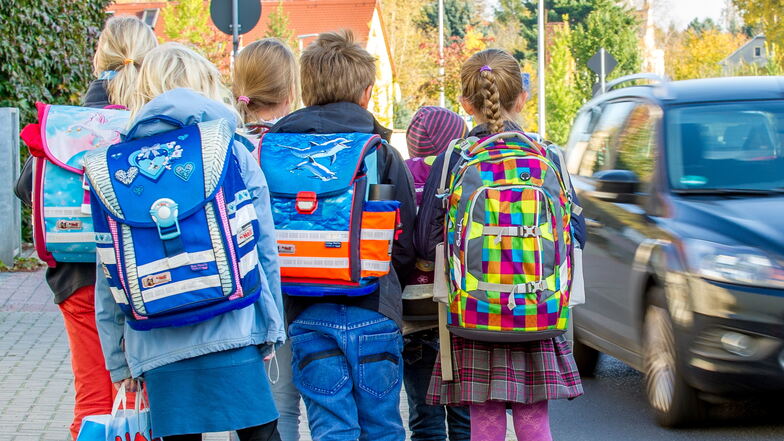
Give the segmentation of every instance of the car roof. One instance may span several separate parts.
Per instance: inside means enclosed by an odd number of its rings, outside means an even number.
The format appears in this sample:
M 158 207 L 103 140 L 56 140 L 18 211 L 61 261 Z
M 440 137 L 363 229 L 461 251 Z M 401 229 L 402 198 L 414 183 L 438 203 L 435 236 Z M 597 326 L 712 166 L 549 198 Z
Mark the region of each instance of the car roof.
M 663 106 L 693 103 L 784 98 L 784 76 L 765 76 L 763 77 L 728 77 L 675 81 L 671 81 L 650 85 L 624 87 L 596 96 L 583 107 L 588 108 L 619 98 L 640 97 L 656 102 Z

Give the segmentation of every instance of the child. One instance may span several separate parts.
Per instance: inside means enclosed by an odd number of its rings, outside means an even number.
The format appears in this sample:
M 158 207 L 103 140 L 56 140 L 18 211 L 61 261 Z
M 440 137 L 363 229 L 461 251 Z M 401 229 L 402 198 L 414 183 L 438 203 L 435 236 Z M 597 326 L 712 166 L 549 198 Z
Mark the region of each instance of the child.
M 265 132 L 279 120 L 290 112 L 297 99 L 298 70 L 295 55 L 283 42 L 274 38 L 266 38 L 254 42 L 242 49 L 235 60 L 232 89 L 235 99 L 235 105 L 245 124 L 245 129 L 241 133 L 251 141 L 255 148 L 258 141 L 258 136 Z M 276 381 L 272 386 L 272 390 L 280 417 L 278 421 L 278 428 L 282 441 L 299 441 L 300 395 L 293 382 L 291 367 L 291 346 L 287 342 L 276 351 L 276 360 L 267 361 L 274 366 L 268 367 L 274 378 L 277 366 L 279 374 Z
M 551 441 L 546 401 L 556 399 L 569 399 L 582 395 L 582 386 L 568 342 L 562 337 L 519 343 L 493 343 L 470 340 L 452 335 L 452 352 L 454 381 L 442 381 L 440 359 L 436 362 L 428 394 L 429 404 L 470 405 L 471 441 L 503 441 L 506 433 L 506 407 L 512 407 L 515 431 L 519 440 Z M 461 106 L 479 123 L 468 136 L 484 137 L 504 131 L 522 131 L 515 121 L 525 102 L 527 95 L 524 91 L 518 63 L 509 53 L 496 49 L 490 49 L 475 54 L 464 63 L 461 70 L 462 93 Z M 417 226 L 417 252 L 424 258 L 433 259 L 435 244 L 442 241 L 445 212 L 441 200 L 436 197 L 436 188 L 440 185 L 438 173 L 433 173 L 427 181 Z M 433 170 L 441 170 L 444 160 L 448 160 L 452 166 L 458 162 L 458 153 L 447 159 L 443 153 L 434 163 Z M 578 242 L 583 242 L 582 218 L 572 217 Z
M 70 427 L 72 439 L 76 439 L 83 417 L 90 415 L 108 414 L 112 409 L 114 391 L 100 351 L 100 344 L 95 326 L 94 289 L 95 279 L 95 265 L 91 263 L 58 262 L 55 267 L 47 268 L 46 279 L 54 295 L 54 300 L 62 312 L 70 349 L 75 391 L 74 419 Z M 112 17 L 107 22 L 99 38 L 94 59 L 94 71 L 97 79 L 91 82 L 82 102 L 83 106 L 101 108 L 111 105 L 128 106 L 140 66 L 146 54 L 157 46 L 157 40 L 150 27 L 135 17 Z M 31 205 L 33 163 L 29 159 L 25 164 L 16 187 L 17 196 L 27 205 Z
M 405 435 L 399 411 L 399 394 L 401 386 L 401 283 L 413 262 L 412 229 L 415 218 L 415 206 L 410 177 L 399 154 L 386 144 L 379 144 L 375 153 L 379 183 L 395 185 L 389 197 L 399 202 L 402 232 L 392 246 L 392 270 L 378 280 L 379 288 L 368 294 L 354 297 L 342 295 L 304 297 L 289 295 L 284 297 L 292 345 L 294 382 L 305 400 L 312 437 L 317 440 L 371 439 L 381 441 L 403 440 Z M 274 126 L 262 141 L 262 153 L 266 147 L 267 137 L 276 134 L 377 134 L 388 140 L 390 131 L 380 126 L 367 110 L 375 80 L 376 59 L 354 42 L 351 31 L 321 33 L 316 40 L 304 50 L 300 61 L 303 108 L 285 117 Z M 325 152 L 321 163 L 306 157 L 301 164 L 308 165 L 328 183 L 334 176 L 327 166 L 335 166 L 334 161 L 353 161 L 360 158 L 348 158 L 342 154 L 349 145 L 336 143 L 331 151 L 343 150 L 341 154 Z M 341 242 L 327 242 L 329 249 L 341 246 Z M 310 179 L 307 185 L 318 185 L 319 180 Z M 291 147 L 294 155 L 299 153 L 295 147 Z
M 262 358 L 285 339 L 280 295 L 279 270 L 266 181 L 256 162 L 244 146 L 233 142 L 232 155 L 239 168 L 260 225 L 256 244 L 260 265 L 261 292 L 258 300 L 246 307 L 229 311 L 202 322 L 180 327 L 164 327 L 141 331 L 132 329 L 114 298 L 99 261 L 96 289 L 96 317 L 107 366 L 115 384 L 130 383 L 131 378 L 143 378 L 148 392 L 153 435 L 168 440 L 201 440 L 201 433 L 237 430 L 240 440 L 279 440 L 276 428 L 277 415 Z M 230 92 L 222 85 L 219 71 L 206 59 L 180 44 L 166 43 L 149 53 L 142 66 L 132 112 L 135 116 L 131 126 L 132 140 L 174 130 L 179 124 L 190 125 L 222 118 L 236 127 L 237 115 L 230 105 Z M 155 181 L 138 176 L 135 184 L 147 186 L 146 192 L 155 185 Z
M 422 320 L 418 313 L 417 320 L 406 321 L 404 340 L 404 380 L 409 406 L 409 426 L 412 441 L 424 441 L 434 439 L 447 439 L 447 421 L 450 441 L 468 441 L 470 422 L 467 408 L 438 405 L 428 405 L 425 401 L 428 386 L 438 350 L 437 322 L 433 320 Z M 425 106 L 416 111 L 407 130 L 406 137 L 410 158 L 405 161 L 413 177 L 418 204 L 421 203 L 421 196 L 435 157 L 445 151 L 452 140 L 463 138 L 468 131 L 465 123 L 459 115 L 444 108 L 433 106 Z M 426 299 L 419 295 L 416 288 L 422 287 L 431 292 L 424 294 L 432 297 L 433 263 L 417 258 L 416 268 L 411 273 L 403 298 L 404 310 L 414 312 Z M 406 299 L 410 289 L 415 299 Z M 427 306 L 436 306 L 431 300 Z M 425 313 L 433 312 L 428 309 Z

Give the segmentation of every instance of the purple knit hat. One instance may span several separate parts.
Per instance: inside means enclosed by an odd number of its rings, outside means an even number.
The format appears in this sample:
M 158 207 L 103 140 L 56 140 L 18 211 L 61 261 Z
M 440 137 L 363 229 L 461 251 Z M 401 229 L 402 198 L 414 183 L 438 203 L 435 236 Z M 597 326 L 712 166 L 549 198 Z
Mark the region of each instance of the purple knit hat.
M 425 106 L 416 111 L 408 128 L 406 136 L 409 154 L 412 157 L 425 157 L 439 154 L 444 151 L 452 140 L 464 137 L 467 131 L 467 127 L 463 119 L 457 114 L 447 109 L 435 106 Z

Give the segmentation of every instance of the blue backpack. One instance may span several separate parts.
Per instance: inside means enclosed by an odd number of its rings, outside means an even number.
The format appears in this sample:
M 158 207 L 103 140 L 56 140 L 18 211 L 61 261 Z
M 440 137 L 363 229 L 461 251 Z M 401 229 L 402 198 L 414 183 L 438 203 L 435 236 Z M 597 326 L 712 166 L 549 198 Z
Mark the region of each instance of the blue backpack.
M 368 200 L 371 185 L 379 183 L 377 160 L 377 149 L 383 141 L 378 135 L 358 133 L 320 134 L 266 133 L 261 140 L 259 157 L 270 191 L 273 218 L 275 223 L 283 290 L 286 294 L 296 296 L 313 296 L 336 295 L 358 296 L 373 293 L 378 289 L 378 278 L 389 273 L 392 246 L 399 221 L 399 202 L 392 200 Z
M 85 167 L 92 193 L 92 212 L 96 238 L 96 249 L 115 300 L 128 317 L 130 326 L 137 330 L 187 325 L 203 321 L 223 313 L 248 306 L 258 298 L 261 284 L 256 243 L 259 236 L 259 225 L 250 194 L 242 179 L 239 166 L 232 152 L 233 128 L 224 120 L 213 120 L 144 138 L 136 139 L 92 151 L 85 156 Z M 159 121 L 182 127 L 178 121 L 163 115 L 138 122 L 124 139 L 130 139 L 139 125 Z

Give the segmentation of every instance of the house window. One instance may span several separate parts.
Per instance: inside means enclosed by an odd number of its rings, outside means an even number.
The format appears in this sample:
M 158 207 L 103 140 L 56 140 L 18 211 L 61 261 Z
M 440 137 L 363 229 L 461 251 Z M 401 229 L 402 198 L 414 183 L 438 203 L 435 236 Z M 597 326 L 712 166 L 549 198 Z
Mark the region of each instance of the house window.
M 159 12 L 159 8 L 150 8 L 143 11 L 142 17 L 142 21 L 152 28 L 154 28 L 158 18 Z
M 754 49 L 754 53 L 755 57 L 761 57 L 761 47 L 755 47 Z

